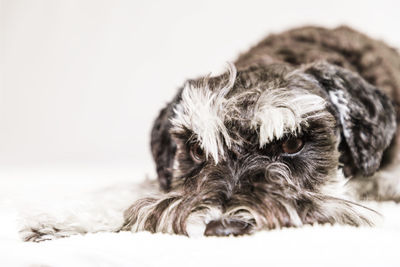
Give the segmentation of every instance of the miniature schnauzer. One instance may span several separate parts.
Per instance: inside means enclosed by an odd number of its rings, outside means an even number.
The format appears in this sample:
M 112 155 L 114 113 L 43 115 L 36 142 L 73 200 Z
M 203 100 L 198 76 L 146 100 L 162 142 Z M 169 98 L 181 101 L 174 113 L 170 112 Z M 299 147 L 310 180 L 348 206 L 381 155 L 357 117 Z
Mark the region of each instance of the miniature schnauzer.
M 394 174 L 399 170 L 399 153 L 398 120 L 400 116 L 400 55 L 385 43 L 370 38 L 347 27 L 328 29 L 316 27 L 304 27 L 277 34 L 270 35 L 237 59 L 223 74 L 213 77 L 207 76 L 187 81 L 174 98 L 160 113 L 151 132 L 151 149 L 156 165 L 161 192 L 156 196 L 141 198 L 125 211 L 123 224 L 118 230 L 159 232 L 189 235 L 197 231 L 208 236 L 220 236 L 250 234 L 258 230 L 300 226 L 308 224 L 340 223 L 356 226 L 373 224 L 374 211 L 359 203 L 362 199 L 387 200 L 400 200 L 400 178 Z

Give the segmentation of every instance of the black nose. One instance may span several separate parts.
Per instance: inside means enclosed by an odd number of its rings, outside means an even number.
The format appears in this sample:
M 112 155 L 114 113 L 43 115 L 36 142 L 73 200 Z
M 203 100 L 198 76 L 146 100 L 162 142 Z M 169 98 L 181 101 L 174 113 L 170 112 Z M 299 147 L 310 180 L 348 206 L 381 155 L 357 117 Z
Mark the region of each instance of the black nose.
M 233 235 L 235 236 L 247 234 L 251 229 L 251 225 L 245 222 L 237 220 L 223 220 L 225 221 L 217 220 L 213 220 L 215 221 L 210 221 L 207 225 L 205 230 L 204 233 L 205 236 L 226 236 Z

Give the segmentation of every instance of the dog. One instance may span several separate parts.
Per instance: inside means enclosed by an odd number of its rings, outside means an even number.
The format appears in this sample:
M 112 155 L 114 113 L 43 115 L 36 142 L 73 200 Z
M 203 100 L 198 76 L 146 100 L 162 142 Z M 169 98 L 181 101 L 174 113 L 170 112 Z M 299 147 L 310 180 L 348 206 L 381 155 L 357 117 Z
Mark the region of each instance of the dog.
M 399 145 L 400 57 L 397 51 L 384 43 L 344 26 L 333 29 L 309 26 L 270 35 L 228 65 L 227 71 L 217 76 L 207 76 L 189 80 L 179 89 L 177 95 L 160 112 L 151 131 L 151 150 L 156 166 L 160 191 L 158 195 L 139 199 L 124 212 L 124 223 L 117 231 L 147 231 L 191 235 L 222 236 L 250 234 L 260 230 L 318 224 L 374 225 L 375 212 L 359 202 L 363 200 L 400 200 L 400 177 L 395 175 L 399 168 Z

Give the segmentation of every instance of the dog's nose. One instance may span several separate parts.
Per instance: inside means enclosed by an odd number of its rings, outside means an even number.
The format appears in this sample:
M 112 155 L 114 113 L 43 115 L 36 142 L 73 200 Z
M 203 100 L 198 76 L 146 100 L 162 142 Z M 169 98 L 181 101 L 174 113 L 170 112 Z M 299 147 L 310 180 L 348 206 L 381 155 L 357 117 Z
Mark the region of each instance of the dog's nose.
M 205 237 L 206 236 L 224 236 L 235 235 L 233 236 L 243 235 L 249 233 L 250 229 L 251 229 L 251 225 L 245 222 L 237 220 L 223 220 L 225 221 L 217 220 L 213 220 L 208 223 L 204 232 Z

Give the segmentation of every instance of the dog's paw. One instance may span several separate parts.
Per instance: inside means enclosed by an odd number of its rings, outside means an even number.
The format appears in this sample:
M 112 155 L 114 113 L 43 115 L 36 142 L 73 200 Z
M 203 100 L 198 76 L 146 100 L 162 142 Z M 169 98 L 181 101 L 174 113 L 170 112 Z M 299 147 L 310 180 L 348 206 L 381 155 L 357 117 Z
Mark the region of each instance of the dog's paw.
M 30 226 L 26 227 L 19 231 L 19 233 L 23 241 L 28 242 L 39 242 L 61 238 L 67 237 L 77 233 L 78 231 L 70 229 L 66 230 L 67 229 L 61 229 L 54 226 L 54 225 L 42 223 L 35 226 Z
M 30 223 L 24 224 L 24 225 L 19 232 L 21 239 L 26 242 L 39 242 L 61 238 L 67 237 L 78 234 L 83 234 L 88 233 L 84 227 L 80 227 L 75 224 L 68 224 L 64 222 L 62 223 L 56 223 L 52 220 L 45 220 L 35 223 L 33 219 Z
M 23 241 L 28 242 L 38 242 L 55 239 L 58 231 L 53 227 L 48 227 L 42 226 L 44 227 L 27 227 L 21 230 L 20 231 L 19 233 Z

